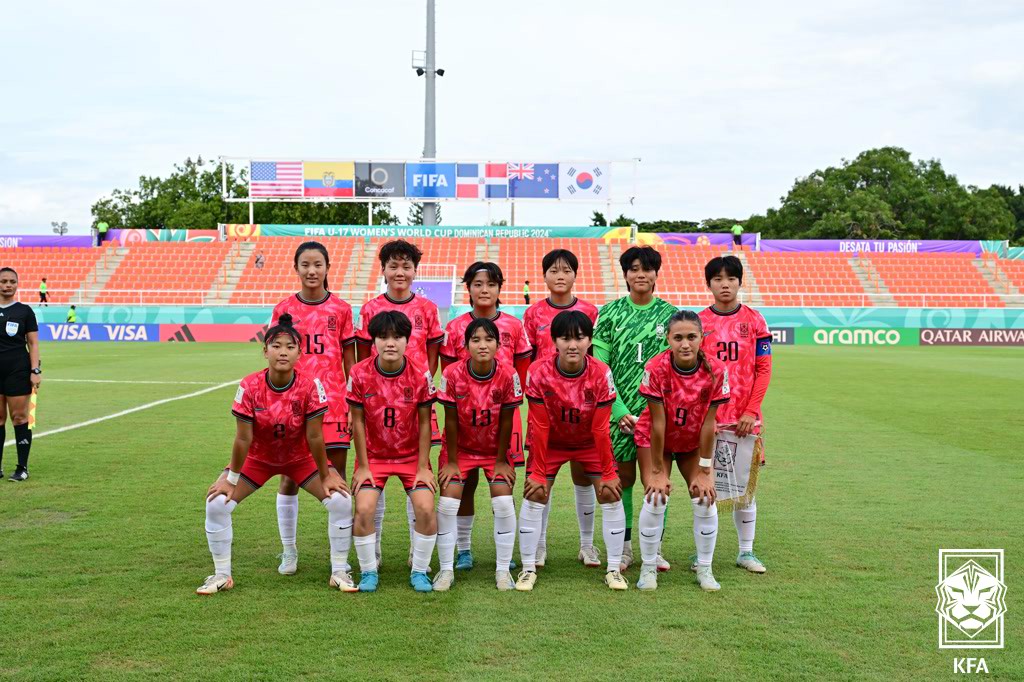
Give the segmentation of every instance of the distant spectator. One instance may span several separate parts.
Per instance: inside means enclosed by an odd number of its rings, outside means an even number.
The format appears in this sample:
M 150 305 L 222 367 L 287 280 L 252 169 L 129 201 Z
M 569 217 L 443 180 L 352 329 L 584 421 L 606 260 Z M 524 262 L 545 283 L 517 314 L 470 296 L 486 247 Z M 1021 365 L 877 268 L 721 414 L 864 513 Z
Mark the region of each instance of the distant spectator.
M 256 256 L 255 261 L 255 266 L 258 270 L 262 270 L 265 264 L 265 256 L 261 250 Z
M 525 305 L 530 305 L 530 301 L 529 282 L 527 279 L 524 283 L 523 294 Z
M 737 223 L 732 226 L 731 231 L 733 235 L 733 240 L 734 244 L 738 246 L 742 245 L 742 236 L 744 232 L 744 229 L 742 225 Z
M 39 292 L 40 304 L 43 305 L 48 306 L 47 279 L 48 278 L 43 277 L 40 284 L 39 288 Z
M 105 239 L 108 231 L 109 227 L 108 223 L 104 222 L 100 222 L 96 225 L 97 233 L 97 246 L 101 246 Z
M 69 310 L 67 316 L 66 322 L 70 324 L 76 324 L 77 322 L 76 305 L 71 305 Z

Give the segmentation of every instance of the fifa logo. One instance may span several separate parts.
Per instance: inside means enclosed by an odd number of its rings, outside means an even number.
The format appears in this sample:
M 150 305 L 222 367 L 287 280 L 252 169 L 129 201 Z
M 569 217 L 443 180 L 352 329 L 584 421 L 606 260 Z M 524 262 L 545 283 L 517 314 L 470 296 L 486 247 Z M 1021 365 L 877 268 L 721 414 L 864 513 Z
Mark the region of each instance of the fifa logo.
M 1004 648 L 1004 616 L 1006 612 L 1003 549 L 973 550 L 952 550 L 942 549 L 939 553 L 939 581 L 935 588 L 937 597 L 936 611 L 939 623 L 939 648 Z

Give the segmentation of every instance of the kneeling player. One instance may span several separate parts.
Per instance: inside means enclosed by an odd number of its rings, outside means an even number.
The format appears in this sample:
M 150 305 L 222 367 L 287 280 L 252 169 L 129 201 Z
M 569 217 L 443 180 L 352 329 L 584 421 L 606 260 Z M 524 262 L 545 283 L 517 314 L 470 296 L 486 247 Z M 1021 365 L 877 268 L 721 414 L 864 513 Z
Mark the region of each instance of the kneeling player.
M 356 505 L 354 542 L 361 570 L 360 591 L 376 592 L 378 581 L 374 519 L 378 499 L 390 476 L 398 477 L 412 502 L 415 513 L 415 525 L 412 543 L 413 559 L 410 583 L 417 592 L 431 592 L 433 587 L 426 574 L 435 543 L 437 529 L 433 502 L 436 485 L 429 461 L 432 404 L 435 398 L 435 389 L 428 370 L 413 365 L 404 355 L 412 329 L 410 319 L 400 311 L 387 311 L 376 314 L 366 327 L 378 356 L 357 363 L 350 374 L 347 396 L 357 461 L 353 477 Z
M 330 585 L 344 591 L 357 591 L 349 575 L 347 560 L 352 530 L 352 507 L 347 486 L 335 470 L 328 467 L 322 429 L 322 419 L 328 408 L 327 392 L 318 379 L 293 370 L 301 351 L 301 335 L 293 328 L 290 314 L 285 314 L 267 332 L 264 343 L 264 354 L 268 361 L 268 368 L 244 378 L 235 396 L 232 412 L 238 422 L 229 469 L 208 490 L 205 528 L 216 571 L 197 590 L 197 594 L 208 595 L 234 587 L 231 571 L 232 513 L 238 504 L 275 475 L 288 476 L 321 501 L 327 510 L 332 569 Z
M 680 310 L 669 319 L 667 335 L 669 348 L 646 363 L 639 390 L 648 403 L 637 424 L 635 435 L 642 480 L 645 486 L 645 501 L 639 519 L 640 541 L 643 564 L 637 586 L 641 590 L 657 589 L 657 560 L 664 523 L 665 509 L 671 489 L 669 475 L 674 460 L 687 483 L 694 513 L 694 536 L 698 557 L 697 577 L 702 590 L 713 591 L 720 589 L 711 568 L 718 527 L 715 487 L 711 470 L 715 431 L 715 419 L 718 406 L 729 400 L 728 372 L 719 360 L 706 357 L 701 349 L 702 330 L 699 316 L 688 310 Z
M 611 409 L 616 393 L 610 370 L 604 363 L 587 355 L 593 332 L 593 324 L 583 312 L 567 311 L 556 315 L 551 326 L 551 333 L 558 355 L 532 365 L 527 376 L 526 395 L 531 405 L 528 412 L 531 441 L 528 474 L 524 484 L 524 501 L 520 516 L 520 545 L 523 569 L 517 581 L 516 590 L 531 591 L 537 579 L 536 554 L 544 510 L 550 488 L 562 464 L 573 461 L 580 462 L 595 488 L 602 510 L 603 534 L 607 552 L 606 584 L 613 590 L 625 590 L 629 586 L 619 569 L 623 546 L 626 518 L 621 498 L 622 489 L 612 455 L 609 425 Z
M 433 584 L 435 590 L 448 590 L 454 581 L 454 558 L 456 542 L 457 517 L 467 475 L 481 469 L 489 482 L 494 520 L 494 537 L 496 548 L 496 585 L 499 590 L 514 590 L 510 567 L 515 539 L 516 521 L 512 490 L 516 475 L 509 448 L 517 408 L 522 402 L 522 390 L 518 375 L 509 362 L 497 360 L 500 333 L 494 322 L 485 318 L 475 318 L 464 332 L 464 344 L 470 358 L 450 365 L 444 371 L 438 400 L 445 406 L 446 453 L 442 453 L 438 478 L 441 494 L 438 504 L 438 550 L 440 570 Z

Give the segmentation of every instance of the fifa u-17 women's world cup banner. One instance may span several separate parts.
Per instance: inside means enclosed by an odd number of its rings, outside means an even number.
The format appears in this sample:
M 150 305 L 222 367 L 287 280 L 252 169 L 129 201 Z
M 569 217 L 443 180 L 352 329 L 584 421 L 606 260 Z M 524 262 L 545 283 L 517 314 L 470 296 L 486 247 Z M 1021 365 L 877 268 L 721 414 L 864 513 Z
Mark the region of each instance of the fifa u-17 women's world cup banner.
M 761 436 L 752 434 L 740 439 L 733 430 L 722 430 L 716 433 L 713 455 L 713 469 L 719 509 L 729 509 L 735 506 L 744 507 L 754 499 L 762 449 Z

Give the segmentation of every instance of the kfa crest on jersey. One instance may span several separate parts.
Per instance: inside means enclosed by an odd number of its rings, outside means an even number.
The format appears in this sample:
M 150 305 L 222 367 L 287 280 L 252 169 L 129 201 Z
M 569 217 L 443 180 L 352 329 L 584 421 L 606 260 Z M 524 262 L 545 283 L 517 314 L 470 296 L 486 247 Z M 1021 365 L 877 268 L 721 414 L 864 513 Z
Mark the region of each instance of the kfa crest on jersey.
M 328 331 L 337 331 L 337 317 L 333 315 L 327 316 L 327 327 Z

